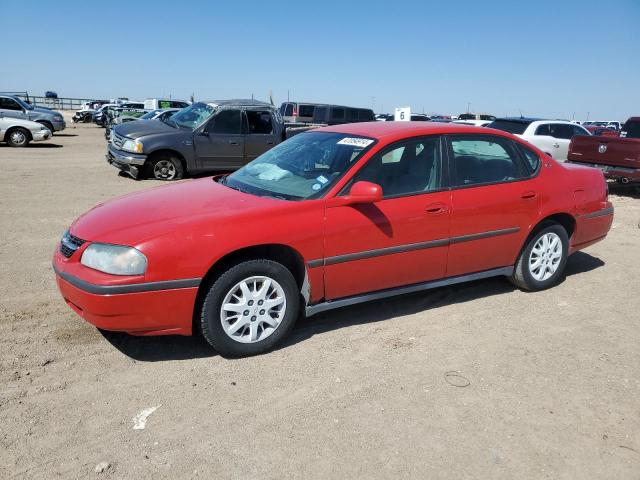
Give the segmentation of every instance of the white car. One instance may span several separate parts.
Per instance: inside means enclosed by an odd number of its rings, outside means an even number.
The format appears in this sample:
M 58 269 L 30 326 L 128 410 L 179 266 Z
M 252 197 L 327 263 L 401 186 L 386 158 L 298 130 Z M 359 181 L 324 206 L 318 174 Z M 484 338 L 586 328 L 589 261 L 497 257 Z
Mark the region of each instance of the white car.
M 501 130 L 506 131 L 522 138 L 540 149 L 555 159 L 561 161 L 566 161 L 570 142 L 574 135 L 590 135 L 590 132 L 581 126 L 568 121 L 558 120 L 547 120 L 531 118 L 517 117 L 511 118 L 498 118 L 486 127 Z
M 52 132 L 45 126 L 37 122 L 23 119 L 5 116 L 0 113 L 0 142 L 5 142 L 12 147 L 25 147 L 31 141 L 41 141 L 51 138 Z
M 493 122 L 489 120 L 455 120 L 450 123 L 469 125 L 471 125 L 481 127 L 483 127 Z

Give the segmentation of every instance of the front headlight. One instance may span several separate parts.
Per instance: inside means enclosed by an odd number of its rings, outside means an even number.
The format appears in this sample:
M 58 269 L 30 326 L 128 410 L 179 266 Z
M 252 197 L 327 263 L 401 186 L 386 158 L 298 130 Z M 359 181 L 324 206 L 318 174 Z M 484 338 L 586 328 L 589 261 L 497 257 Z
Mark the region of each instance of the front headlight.
M 141 252 L 136 249 L 131 247 L 107 244 L 93 243 L 84 250 L 81 259 L 81 263 L 90 268 L 114 275 L 141 275 L 145 273 L 147 265 L 147 259 Z
M 143 143 L 138 140 L 134 140 L 128 139 L 123 142 L 121 149 L 127 151 L 134 153 L 142 153 L 143 149 Z
M 63 121 L 63 117 L 60 115 L 56 115 L 53 117 L 55 121 Z
M 42 125 L 40 127 L 41 132 L 42 131 L 48 130 L 48 128 L 46 126 Z

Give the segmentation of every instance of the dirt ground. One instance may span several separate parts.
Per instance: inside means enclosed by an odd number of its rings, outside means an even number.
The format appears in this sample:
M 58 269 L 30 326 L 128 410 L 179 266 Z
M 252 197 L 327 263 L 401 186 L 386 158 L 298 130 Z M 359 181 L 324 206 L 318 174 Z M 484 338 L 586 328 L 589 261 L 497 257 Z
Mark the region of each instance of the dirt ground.
M 71 127 L 49 141 L 19 150 L 0 145 L 0 269 L 0 479 L 100 478 L 155 479 L 199 478 L 399 478 L 640 479 L 640 198 L 618 189 L 612 197 L 617 212 L 610 237 L 569 259 L 567 279 L 557 287 L 540 293 L 523 293 L 501 279 L 483 281 L 326 313 L 299 323 L 288 342 L 275 352 L 249 359 L 225 360 L 197 339 L 177 337 L 139 338 L 98 332 L 72 312 L 57 293 L 50 261 L 62 233 L 75 217 L 104 199 L 157 184 L 123 177 L 105 163 L 103 130 L 93 125 Z M 135 429 L 134 417 L 153 407 L 144 429 Z

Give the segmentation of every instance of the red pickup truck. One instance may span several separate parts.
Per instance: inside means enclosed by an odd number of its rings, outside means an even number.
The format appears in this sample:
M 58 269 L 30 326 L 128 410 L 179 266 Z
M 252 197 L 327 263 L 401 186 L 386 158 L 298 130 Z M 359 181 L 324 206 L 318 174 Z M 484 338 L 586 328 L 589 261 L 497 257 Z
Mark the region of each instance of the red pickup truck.
M 599 168 L 603 171 L 605 177 L 616 180 L 624 184 L 634 183 L 636 190 L 640 191 L 640 117 L 631 117 L 624 125 L 619 137 L 599 136 L 575 136 L 570 142 L 567 162 Z

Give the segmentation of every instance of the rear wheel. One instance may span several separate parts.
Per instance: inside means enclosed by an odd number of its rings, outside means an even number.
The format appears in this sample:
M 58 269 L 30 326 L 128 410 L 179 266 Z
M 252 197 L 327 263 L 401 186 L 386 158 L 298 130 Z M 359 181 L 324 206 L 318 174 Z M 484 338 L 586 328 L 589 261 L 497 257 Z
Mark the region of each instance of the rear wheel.
M 6 133 L 6 138 L 7 144 L 12 147 L 23 147 L 27 146 L 31 139 L 30 133 L 26 130 L 21 128 L 15 128 Z
M 558 283 L 562 277 L 567 263 L 569 246 L 569 239 L 566 231 L 561 225 L 550 223 L 537 231 L 531 238 L 521 253 L 515 266 L 514 272 L 510 280 L 519 287 L 526 290 L 535 291 L 546 289 Z
M 242 262 L 232 267 L 219 277 L 208 290 L 201 311 L 200 325 L 204 337 L 221 355 L 233 357 L 250 356 L 268 351 L 286 337 L 296 321 L 299 311 L 299 292 L 294 277 L 288 269 L 279 263 L 269 260 L 261 259 Z
M 168 155 L 159 155 L 148 162 L 148 176 L 155 179 L 168 181 L 169 180 L 177 180 L 182 178 L 184 173 L 182 165 L 179 159 L 174 156 Z

